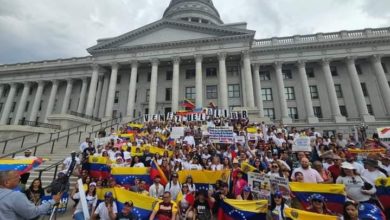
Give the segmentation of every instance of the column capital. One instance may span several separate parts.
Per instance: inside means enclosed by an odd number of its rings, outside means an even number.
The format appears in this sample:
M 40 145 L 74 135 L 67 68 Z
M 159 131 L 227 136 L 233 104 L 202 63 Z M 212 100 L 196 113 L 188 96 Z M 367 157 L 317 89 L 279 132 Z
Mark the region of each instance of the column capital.
M 74 80 L 73 78 L 69 78 L 67 79 L 66 80 L 66 81 L 68 84 L 72 84 Z
M 30 81 L 26 82 L 24 82 L 24 86 L 26 87 L 29 86 L 27 87 L 31 86 L 32 82 Z
M 243 58 L 249 58 L 250 57 L 250 53 L 249 50 L 245 50 L 241 52 Z
M 159 59 L 155 58 L 154 58 L 150 60 L 151 64 L 154 66 L 159 65 Z
M 95 63 L 94 63 L 90 65 L 92 66 L 91 67 L 93 71 L 99 71 L 100 67 L 101 66 Z
M 349 65 L 355 65 L 355 61 L 356 57 L 354 56 L 347 56 L 345 59 L 346 64 Z
M 306 66 L 306 60 L 299 60 L 296 62 L 296 66 L 299 68 L 305 68 Z
M 283 64 L 284 63 L 280 61 L 276 61 L 272 64 L 275 69 L 281 69 Z
M 37 81 L 36 81 L 39 87 L 40 86 L 44 86 L 45 82 L 44 80 L 39 80 Z
M 331 61 L 331 59 L 329 58 L 323 58 L 319 61 L 321 61 L 321 65 L 324 66 L 329 66 Z
M 253 68 L 256 69 L 260 69 L 261 64 L 259 63 L 252 63 Z
M 217 54 L 219 61 L 224 60 L 226 60 L 227 54 L 226 52 L 221 52 Z
M 138 60 L 132 60 L 130 61 L 131 67 L 132 68 L 138 68 L 139 62 L 138 64 Z
M 203 56 L 198 54 L 196 54 L 195 56 L 194 54 L 195 61 L 198 62 L 202 62 L 203 58 Z
M 87 81 L 88 77 L 82 77 L 80 78 L 82 82 L 83 83 L 87 83 Z
M 370 61 L 375 63 L 376 62 L 381 62 L 381 58 L 384 56 L 381 54 L 376 54 L 369 57 Z
M 60 80 L 56 79 L 55 79 L 51 80 L 51 81 L 53 85 L 56 84 L 58 85 Z
M 173 57 L 172 60 L 174 64 L 179 64 L 181 60 L 180 57 Z
M 118 70 L 119 68 L 119 63 L 117 62 L 112 62 L 111 64 L 111 68 L 114 69 Z

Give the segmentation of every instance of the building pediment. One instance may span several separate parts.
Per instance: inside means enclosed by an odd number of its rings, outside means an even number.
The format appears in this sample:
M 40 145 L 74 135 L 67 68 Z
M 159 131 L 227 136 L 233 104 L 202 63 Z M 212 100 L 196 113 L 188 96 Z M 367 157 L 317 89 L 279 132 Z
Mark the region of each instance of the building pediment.
M 203 41 L 201 42 L 214 41 L 220 39 L 225 39 L 230 37 L 249 36 L 254 36 L 255 32 L 250 30 L 234 28 L 227 26 L 221 26 L 210 24 L 204 24 L 173 20 L 163 19 L 116 37 L 112 38 L 98 40 L 98 44 L 86 50 L 90 53 L 95 54 L 107 51 L 120 51 L 127 49 L 143 47 L 147 47 L 149 46 L 154 48 L 171 43 L 175 43 L 175 44 L 196 42 Z

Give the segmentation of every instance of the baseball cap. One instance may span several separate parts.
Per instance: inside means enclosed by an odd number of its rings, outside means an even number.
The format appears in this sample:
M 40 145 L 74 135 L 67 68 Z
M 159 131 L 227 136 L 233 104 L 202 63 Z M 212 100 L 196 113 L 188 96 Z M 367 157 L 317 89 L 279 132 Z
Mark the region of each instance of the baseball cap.
M 88 185 L 91 186 L 95 186 L 96 188 L 96 183 L 95 182 L 92 182 Z
M 127 201 L 123 204 L 126 206 L 133 207 L 133 203 L 130 199 L 130 201 Z
M 104 195 L 105 198 L 110 197 L 111 197 L 113 196 L 112 192 L 106 192 Z

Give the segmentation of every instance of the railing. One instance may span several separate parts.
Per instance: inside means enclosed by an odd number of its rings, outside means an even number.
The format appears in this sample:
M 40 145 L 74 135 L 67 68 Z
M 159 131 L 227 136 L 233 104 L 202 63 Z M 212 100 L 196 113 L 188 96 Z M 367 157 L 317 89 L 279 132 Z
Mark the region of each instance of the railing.
M 255 40 L 253 43 L 253 47 L 269 47 L 281 45 L 287 45 L 307 43 L 318 42 L 330 41 L 350 39 L 357 39 L 377 37 L 386 36 L 390 36 L 390 27 L 383 28 L 369 29 L 359 30 L 345 31 L 325 33 L 321 33 L 306 35 L 298 35 L 286 37 L 274 37 L 272 38 Z
M 35 121 L 19 120 L 19 125 L 25 125 L 35 127 L 39 127 L 52 129 L 59 130 L 61 129 L 61 126 L 59 125 L 50 124 L 46 123 L 43 123 Z
M 58 167 L 63 164 L 63 160 L 59 161 L 45 168 L 39 168 L 34 170 L 38 172 L 39 172 L 38 177 L 40 180 L 42 176 L 42 173 L 50 170 L 54 168 L 53 181 L 54 181 L 57 175 L 58 171 Z
M 21 141 L 21 148 L 23 148 L 25 141 L 26 137 L 31 137 L 35 135 L 37 135 L 36 142 L 34 143 L 38 143 L 40 137 L 40 133 L 32 133 L 34 134 L 30 134 L 22 136 L 12 138 L 0 141 L 0 144 L 3 143 L 3 152 L 2 152 L 4 155 L 5 149 L 8 144 L 9 143 L 13 141 L 17 142 Z
M 79 117 L 87 119 L 96 121 L 101 122 L 102 119 L 100 118 L 89 115 L 86 115 L 86 114 L 73 111 L 69 111 L 68 114 Z

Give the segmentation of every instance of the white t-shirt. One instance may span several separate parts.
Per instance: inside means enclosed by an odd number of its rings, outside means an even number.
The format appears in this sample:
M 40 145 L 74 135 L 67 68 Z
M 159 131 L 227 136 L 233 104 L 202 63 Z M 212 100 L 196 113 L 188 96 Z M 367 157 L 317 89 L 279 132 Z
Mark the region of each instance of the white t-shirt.
M 132 166 L 135 167 L 139 167 L 137 168 L 144 167 L 146 166 L 141 162 L 137 163 L 136 163 Z
M 182 141 L 186 141 L 188 145 L 194 146 L 195 145 L 195 141 L 193 136 L 185 136 L 184 140 Z
M 178 181 L 175 185 L 172 181 L 168 183 L 165 187 L 165 191 L 169 191 L 171 193 L 171 197 L 173 201 L 176 201 L 178 195 L 181 190 L 181 185 Z
M 386 178 L 386 175 L 381 172 L 382 171 L 376 170 L 372 172 L 371 172 L 366 169 L 364 169 L 361 174 L 361 176 L 365 178 L 368 182 L 374 185 L 375 185 L 375 183 L 376 179 L 381 178 Z
M 98 214 L 101 220 L 109 220 L 111 219 L 109 215 L 108 210 L 105 204 L 105 202 L 101 202 L 96 209 L 94 213 L 94 214 Z M 113 207 L 112 205 L 113 213 L 117 214 L 117 207 L 115 202 L 113 202 Z
M 72 157 L 70 157 L 72 156 L 68 157 L 64 160 L 63 164 L 65 165 L 65 169 L 63 170 L 68 170 L 72 162 Z M 76 166 L 79 165 L 80 165 L 80 159 L 77 157 L 75 158 L 76 162 Z
M 389 174 L 390 176 L 390 165 L 386 166 L 382 164 L 378 165 L 383 169 L 386 170 L 388 176 Z
M 323 178 L 320 175 L 316 170 L 309 167 L 308 169 L 304 169 L 301 167 L 297 167 L 299 168 L 295 168 L 291 176 L 292 179 L 295 180 L 295 174 L 296 172 L 300 172 L 303 174 L 304 178 L 303 182 L 308 183 L 319 183 L 323 182 Z
M 88 208 L 90 212 L 92 211 L 93 207 L 96 207 L 97 202 L 97 198 L 96 194 L 95 196 L 86 195 L 86 197 Z M 81 212 L 83 212 L 82 206 L 81 202 L 79 202 L 76 207 L 74 214 Z M 79 193 L 75 193 L 73 196 L 73 199 L 80 199 L 80 195 Z
M 216 170 L 222 170 L 223 169 L 223 165 L 221 164 L 212 164 L 211 166 L 211 170 L 215 171 Z
M 85 149 L 88 148 L 88 143 L 86 142 L 82 142 L 84 143 L 81 143 L 80 147 L 80 151 L 83 152 L 84 152 Z
M 282 217 L 285 216 L 285 214 L 282 215 L 282 212 L 284 212 L 284 210 L 281 210 L 281 205 L 277 205 L 271 212 L 272 217 L 274 217 L 271 219 L 276 219 L 281 220 L 286 219 Z M 285 204 L 284 203 L 284 208 L 289 208 L 289 206 Z M 277 215 L 277 219 L 276 217 Z

